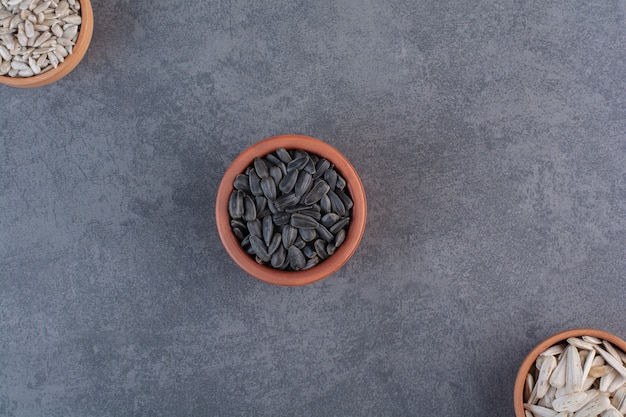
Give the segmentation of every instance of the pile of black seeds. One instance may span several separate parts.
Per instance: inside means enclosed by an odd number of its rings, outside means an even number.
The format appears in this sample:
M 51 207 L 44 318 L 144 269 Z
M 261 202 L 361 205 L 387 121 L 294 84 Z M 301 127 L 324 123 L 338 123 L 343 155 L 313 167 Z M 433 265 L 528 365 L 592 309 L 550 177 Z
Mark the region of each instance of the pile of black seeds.
M 314 154 L 301 150 L 287 150 L 279 147 L 275 152 L 254 160 L 244 173 L 238 175 L 234 182 L 228 205 L 232 229 L 243 249 L 259 263 L 281 270 L 296 271 L 311 268 L 331 256 L 344 241 L 348 229 L 353 202 L 346 187 L 346 181 L 335 169 L 331 162 Z

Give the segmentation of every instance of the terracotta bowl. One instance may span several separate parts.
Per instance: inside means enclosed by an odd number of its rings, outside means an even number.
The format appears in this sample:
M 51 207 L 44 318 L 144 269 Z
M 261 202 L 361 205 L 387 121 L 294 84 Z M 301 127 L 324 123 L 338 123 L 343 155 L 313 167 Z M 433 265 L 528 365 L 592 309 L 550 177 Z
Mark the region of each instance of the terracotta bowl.
M 365 192 L 357 172 L 347 159 L 338 151 L 328 144 L 317 139 L 302 135 L 288 134 L 267 138 L 253 145 L 241 153 L 233 162 L 225 173 L 219 187 L 216 202 L 216 219 L 219 236 L 226 250 L 233 260 L 247 273 L 265 282 L 278 285 L 293 286 L 305 285 L 322 279 L 332 274 L 342 267 L 354 253 L 360 242 L 365 228 L 367 210 Z M 253 163 L 255 157 L 262 157 L 282 147 L 288 149 L 301 149 L 327 159 L 335 165 L 335 169 L 343 176 L 354 203 L 350 222 L 345 241 L 330 257 L 312 268 L 302 271 L 283 271 L 259 264 L 242 249 L 236 237 L 231 230 L 228 208 L 228 200 L 233 188 L 233 181 L 237 175 L 244 172 L 247 167 Z
M 606 340 L 615 346 L 626 352 L 626 342 L 615 335 L 599 330 L 582 328 L 565 331 L 551 336 L 543 341 L 534 348 L 523 361 L 520 367 L 515 381 L 514 390 L 514 407 L 516 417 L 525 417 L 525 414 L 523 405 L 524 399 L 523 399 L 526 377 L 539 355 L 550 347 L 560 343 L 571 337 L 575 337 L 590 336 Z
M 30 88 L 48 85 L 63 78 L 73 70 L 80 62 L 83 58 L 89 46 L 92 37 L 94 20 L 92 7 L 89 0 L 80 0 L 80 10 L 82 22 L 80 26 L 77 40 L 73 48 L 72 53 L 67 56 L 64 61 L 54 68 L 42 74 L 29 77 L 13 77 L 0 75 L 0 83 L 13 87 L 24 88 Z

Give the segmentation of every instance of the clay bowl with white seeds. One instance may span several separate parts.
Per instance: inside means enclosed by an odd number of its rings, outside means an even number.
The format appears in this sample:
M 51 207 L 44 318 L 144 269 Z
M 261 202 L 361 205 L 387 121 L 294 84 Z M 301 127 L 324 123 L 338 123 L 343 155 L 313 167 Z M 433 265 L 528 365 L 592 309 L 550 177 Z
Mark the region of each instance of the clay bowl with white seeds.
M 617 336 L 600 330 L 590 329 L 575 329 L 562 332 L 549 337 L 534 348 L 524 360 L 517 375 L 514 388 L 514 407 L 516 417 L 622 417 L 626 415 L 626 342 Z
M 0 0 L 0 83 L 13 87 L 26 88 L 45 86 L 57 81 L 69 74 L 82 60 L 89 46 L 93 31 L 93 12 L 90 0 Z
M 242 152 L 227 169 L 219 186 L 216 201 L 216 219 L 219 236 L 227 252 L 239 267 L 254 277 L 268 283 L 287 286 L 306 285 L 327 277 L 342 267 L 356 251 L 364 232 L 367 210 L 364 188 L 356 171 L 347 158 L 329 144 L 308 136 L 288 134 L 268 138 L 254 144 Z

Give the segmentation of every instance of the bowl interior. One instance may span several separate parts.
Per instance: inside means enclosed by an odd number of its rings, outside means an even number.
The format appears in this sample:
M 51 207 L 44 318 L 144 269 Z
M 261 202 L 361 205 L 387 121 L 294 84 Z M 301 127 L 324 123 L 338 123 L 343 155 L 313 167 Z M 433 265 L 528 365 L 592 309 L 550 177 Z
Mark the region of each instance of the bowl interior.
M 566 340 L 571 337 L 575 337 L 590 336 L 606 340 L 615 346 L 626 352 L 626 342 L 615 335 L 609 333 L 604 331 L 594 329 L 583 328 L 579 329 L 568 330 L 554 335 L 546 339 L 537 345 L 527 356 L 520 367 L 515 381 L 514 390 L 514 407 L 516 417 L 525 417 L 523 404 L 524 400 L 523 397 L 526 377 L 539 355 L 550 347 Z
M 93 32 L 93 12 L 91 4 L 89 0 L 80 0 L 80 8 L 82 22 L 79 28 L 78 37 L 71 53 L 58 66 L 42 74 L 24 78 L 18 77 L 0 76 L 0 83 L 14 87 L 23 88 L 28 88 L 44 86 L 59 80 L 71 72 L 80 62 L 83 58 L 90 44 Z
M 240 267 L 251 275 L 265 282 L 280 285 L 304 285 L 325 278 L 341 268 L 352 255 L 356 249 L 362 237 L 364 231 L 367 211 L 365 193 L 361 182 L 354 168 L 341 153 L 326 143 L 311 137 L 294 134 L 277 136 L 262 140 L 243 151 L 233 162 L 227 170 L 223 177 L 219 187 L 216 202 L 216 220 L 219 234 L 226 250 L 233 259 Z M 236 176 L 244 171 L 253 161 L 256 156 L 262 157 L 282 147 L 288 149 L 301 149 L 327 159 L 334 164 L 336 169 L 344 178 L 354 203 L 352 210 L 350 223 L 345 240 L 332 256 L 315 266 L 305 271 L 281 271 L 259 264 L 242 249 L 237 239 L 230 229 L 230 217 L 228 211 L 228 199 L 233 189 L 233 182 Z

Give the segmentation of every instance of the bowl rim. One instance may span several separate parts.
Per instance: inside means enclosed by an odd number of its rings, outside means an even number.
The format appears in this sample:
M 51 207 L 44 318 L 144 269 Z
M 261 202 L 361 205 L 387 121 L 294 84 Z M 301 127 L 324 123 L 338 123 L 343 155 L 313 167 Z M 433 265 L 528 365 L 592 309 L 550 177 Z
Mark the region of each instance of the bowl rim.
M 266 138 L 252 145 L 239 154 L 229 166 L 223 176 L 217 192 L 215 211 L 218 233 L 225 249 L 230 256 L 245 272 L 262 281 L 272 284 L 286 286 L 298 286 L 313 283 L 329 276 L 342 267 L 355 252 L 362 238 L 366 224 L 367 206 L 364 188 L 356 171 L 347 158 L 329 144 L 313 137 L 296 134 L 284 134 Z M 313 153 L 330 161 L 345 180 L 354 203 L 349 227 L 346 234 L 346 239 L 333 255 L 319 264 L 305 271 L 281 271 L 259 264 L 242 249 L 230 226 L 230 216 L 228 212 L 228 199 L 233 189 L 233 182 L 236 176 L 244 171 L 251 164 L 256 156 L 263 156 L 282 147 L 289 149 L 299 149 Z
M 82 21 L 80 26 L 76 43 L 71 54 L 62 62 L 58 66 L 42 74 L 36 75 L 29 77 L 10 77 L 7 75 L 0 75 L 0 83 L 11 87 L 22 88 L 30 88 L 48 85 L 63 78 L 71 72 L 81 62 L 89 47 L 92 38 L 94 22 L 93 15 L 93 9 L 90 0 L 79 0 L 81 7 L 81 17 Z
M 602 330 L 587 328 L 575 328 L 557 333 L 545 339 L 533 348 L 523 361 L 519 368 L 514 385 L 514 408 L 516 417 L 525 417 L 523 405 L 523 393 L 527 375 L 532 365 L 536 360 L 538 356 L 548 348 L 571 337 L 591 336 L 606 340 L 626 352 L 626 341 L 615 335 Z

